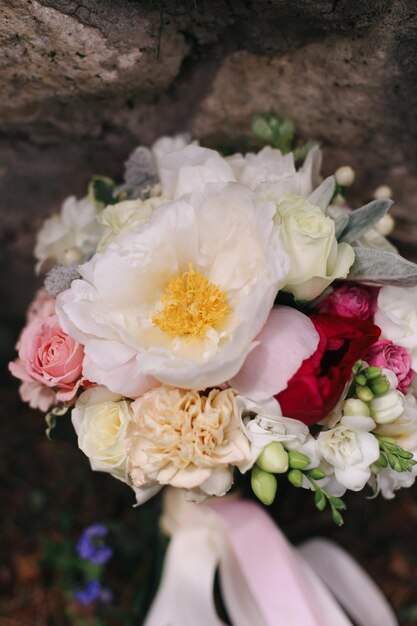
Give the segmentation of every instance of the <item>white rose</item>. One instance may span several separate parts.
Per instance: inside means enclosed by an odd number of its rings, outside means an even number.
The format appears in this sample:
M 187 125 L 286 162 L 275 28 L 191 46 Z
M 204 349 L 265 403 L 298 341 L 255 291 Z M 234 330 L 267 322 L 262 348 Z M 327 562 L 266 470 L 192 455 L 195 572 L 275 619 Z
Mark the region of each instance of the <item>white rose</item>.
M 279 226 L 273 223 L 274 204 L 258 200 L 247 188 L 234 183 L 229 185 L 209 186 L 204 194 L 170 203 L 159 206 L 147 223 L 117 237 L 105 251 L 80 268 L 84 280 L 73 281 L 70 289 L 60 294 L 57 300 L 57 310 L 62 327 L 85 346 L 84 375 L 90 380 L 106 386 L 113 391 L 135 399 L 160 381 L 181 388 L 202 389 L 221 384 L 235 376 L 254 346 L 254 342 L 268 318 L 278 290 L 283 283 L 288 270 L 288 260 L 279 237 Z
M 324 460 L 333 467 L 336 481 L 342 486 L 354 491 L 360 491 L 371 477 L 371 465 L 378 460 L 380 454 L 378 440 L 369 432 L 375 427 L 375 423 L 371 418 L 363 416 L 344 416 L 337 427 L 320 433 L 317 439 L 317 447 Z
M 37 267 L 38 271 L 43 264 L 49 261 L 53 263 L 61 263 L 65 261 L 65 252 L 76 250 L 79 255 L 78 261 L 82 262 L 95 251 L 102 232 L 102 227 L 97 221 L 97 210 L 95 206 L 87 197 L 79 201 L 72 195 L 64 201 L 59 214 L 53 216 L 45 221 L 38 234 L 34 253 L 39 262 Z
M 417 287 L 405 287 L 385 286 L 380 289 L 377 302 L 377 310 L 375 316 L 375 324 L 381 328 L 383 337 L 392 341 L 396 344 L 408 349 L 410 353 L 412 361 L 412 369 L 417 372 Z
M 127 465 L 126 434 L 131 414 L 130 403 L 118 395 L 112 393 L 103 387 L 93 387 L 80 395 L 72 412 L 71 418 L 78 437 L 78 444 L 80 448 L 89 459 L 92 470 L 107 472 L 124 482 L 128 482 Z
M 281 199 L 277 206 L 276 220 L 281 226 L 281 236 L 286 250 L 290 258 L 290 270 L 284 290 L 291 292 L 298 300 L 311 300 L 321 294 L 335 279 L 346 278 L 350 268 L 354 261 L 354 253 L 352 247 L 346 243 L 337 243 L 335 232 L 335 222 L 329 217 L 325 216 L 320 208 L 312 205 L 306 200 L 299 196 L 288 196 Z
M 314 188 L 318 185 L 321 162 L 321 153 L 317 145 L 310 150 L 301 168 L 297 171 L 295 166 L 293 154 L 283 155 L 279 150 L 266 146 L 258 154 L 249 153 L 244 156 L 237 154 L 232 156 L 227 159 L 235 174 L 237 180 L 266 197 L 272 197 L 276 199 L 284 195 L 295 194 L 306 197 L 310 195 Z
M 134 485 L 141 488 L 157 485 L 168 485 L 196 491 L 193 495 L 198 497 L 198 491 L 203 492 L 207 495 L 224 495 L 230 488 L 233 482 L 233 466 L 241 467 L 246 464 L 250 457 L 250 445 L 240 426 L 235 401 L 235 392 L 231 389 L 222 390 L 213 389 L 206 396 L 195 391 L 188 391 L 164 386 L 160 386 L 146 393 L 132 404 L 133 417 L 129 432 L 129 473 Z

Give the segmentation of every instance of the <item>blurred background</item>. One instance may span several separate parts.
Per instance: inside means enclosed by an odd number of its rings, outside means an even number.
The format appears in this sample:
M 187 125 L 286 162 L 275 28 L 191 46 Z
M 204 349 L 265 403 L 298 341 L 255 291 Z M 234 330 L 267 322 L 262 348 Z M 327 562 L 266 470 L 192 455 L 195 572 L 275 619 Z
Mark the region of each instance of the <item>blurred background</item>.
M 137 144 L 149 144 L 162 134 L 189 131 L 206 146 L 244 149 L 250 139 L 250 117 L 270 109 L 295 120 L 300 142 L 313 138 L 323 145 L 325 174 L 346 163 L 354 168 L 357 178 L 349 194 L 353 206 L 360 206 L 382 183 L 391 186 L 395 202 L 392 212 L 397 224 L 392 238 L 404 256 L 417 261 L 417 8 L 415 0 L 146 0 L 0 0 L 0 292 L 1 412 L 0 615 L 0 626 L 140 624 L 157 582 L 164 546 L 155 523 L 160 505 L 158 498 L 140 509 L 133 509 L 130 489 L 107 476 L 92 473 L 77 445 L 68 420 L 59 424 L 53 444 L 46 439 L 43 417 L 21 405 L 6 366 L 35 288 L 33 249 L 35 234 L 43 220 L 56 210 L 67 195 L 84 196 L 88 181 L 95 173 L 120 178 L 127 155 Z M 417 624 L 417 489 L 404 490 L 393 502 L 363 499 L 363 493 L 349 499 L 345 527 L 336 530 L 327 514 L 317 514 L 308 494 L 281 487 L 273 515 L 294 543 L 320 533 L 334 538 L 350 551 L 379 583 L 398 612 L 402 626 Z M 90 523 L 105 523 L 114 554 L 102 574 L 114 598 L 100 609 L 75 602 L 74 593 L 84 576 L 74 549 L 79 535 Z

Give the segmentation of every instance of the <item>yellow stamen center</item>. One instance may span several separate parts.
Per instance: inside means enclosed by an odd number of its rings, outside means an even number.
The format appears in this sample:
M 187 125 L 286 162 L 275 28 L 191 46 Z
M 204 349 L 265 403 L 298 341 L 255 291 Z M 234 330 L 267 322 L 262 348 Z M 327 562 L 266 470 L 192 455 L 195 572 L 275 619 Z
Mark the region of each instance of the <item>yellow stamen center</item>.
M 213 327 L 221 323 L 230 310 L 227 298 L 227 294 L 214 284 L 209 281 L 201 272 L 195 270 L 190 262 L 188 271 L 171 279 L 165 287 L 165 292 L 161 301 L 163 308 L 152 320 L 153 324 L 168 334 L 175 336 L 203 337 L 209 327 Z

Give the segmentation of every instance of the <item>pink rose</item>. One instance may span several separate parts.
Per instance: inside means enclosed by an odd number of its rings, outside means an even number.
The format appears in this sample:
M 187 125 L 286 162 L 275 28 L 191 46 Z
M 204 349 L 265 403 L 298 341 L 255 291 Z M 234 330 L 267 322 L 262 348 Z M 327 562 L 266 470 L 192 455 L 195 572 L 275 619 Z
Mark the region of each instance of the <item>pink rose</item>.
M 337 288 L 319 303 L 318 307 L 321 314 L 329 314 L 349 318 L 368 320 L 374 317 L 378 289 L 371 287 L 348 283 L 345 283 Z
M 411 358 L 407 349 L 403 347 L 399 346 L 388 340 L 381 339 L 370 348 L 365 358 L 366 362 L 370 365 L 388 369 L 392 371 L 396 374 L 398 381 L 397 389 L 405 394 L 412 381 L 414 374 L 411 368 Z
M 34 318 L 28 323 L 22 332 L 17 345 L 19 359 L 9 364 L 9 368 L 13 375 L 23 381 L 30 382 L 36 381 L 56 391 L 56 401 L 68 401 L 72 399 L 81 383 L 81 377 L 84 353 L 83 347 L 61 329 L 56 314 L 45 318 L 40 317 Z M 35 387 L 31 388 L 35 394 Z
M 32 409 L 38 409 L 41 411 L 46 413 L 51 407 L 57 404 L 56 394 L 52 389 L 37 381 L 23 381 L 20 386 L 19 389 L 20 396 L 23 401 L 29 404 Z

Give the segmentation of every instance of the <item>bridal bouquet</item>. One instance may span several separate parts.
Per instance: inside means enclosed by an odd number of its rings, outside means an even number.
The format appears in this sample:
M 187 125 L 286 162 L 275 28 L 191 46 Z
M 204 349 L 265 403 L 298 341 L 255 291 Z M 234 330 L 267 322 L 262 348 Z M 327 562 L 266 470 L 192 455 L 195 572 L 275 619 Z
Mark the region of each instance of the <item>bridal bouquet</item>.
M 342 524 L 343 495 L 346 490 L 360 491 L 367 485 L 389 499 L 397 488 L 411 486 L 417 473 L 417 405 L 411 384 L 417 367 L 417 266 L 401 257 L 384 236 L 390 226 L 390 199 L 381 197 L 353 211 L 343 199 L 354 172 L 346 167 L 323 181 L 320 176 L 321 153 L 317 145 L 294 153 L 268 146 L 252 153 L 226 156 L 181 136 L 159 139 L 151 148 L 137 147 L 126 163 L 124 182 L 118 186 L 110 179 L 95 176 L 84 199 L 67 198 L 58 214 L 45 221 L 38 234 L 35 252 L 38 273 L 44 276 L 44 285 L 28 309 L 28 319 L 17 344 L 18 358 L 9 365 L 13 375 L 21 380 L 21 398 L 46 413 L 50 431 L 57 417 L 69 411 L 81 449 L 89 459 L 92 469 L 106 472 L 131 486 L 140 505 L 167 484 L 183 490 L 187 499 L 199 502 L 210 496 L 222 496 L 230 490 L 237 472 L 249 475 L 254 493 L 265 504 L 271 504 L 276 495 L 278 474 L 296 487 L 313 491 L 317 508 L 330 507 L 335 523 Z M 268 117 L 257 119 L 268 130 Z

